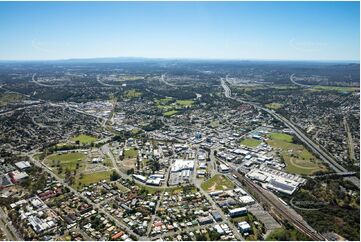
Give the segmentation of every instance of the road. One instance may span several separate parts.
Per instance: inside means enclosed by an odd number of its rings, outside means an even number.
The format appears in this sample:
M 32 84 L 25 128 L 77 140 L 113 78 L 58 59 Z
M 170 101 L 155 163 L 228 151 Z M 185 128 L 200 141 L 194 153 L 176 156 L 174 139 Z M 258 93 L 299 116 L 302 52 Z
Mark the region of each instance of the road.
M 296 82 L 295 79 L 295 73 L 290 76 L 290 81 L 294 84 L 301 87 L 305 88 L 309 88 L 311 86 L 302 84 Z
M 109 87 L 123 87 L 120 85 L 116 85 L 104 83 L 102 80 L 101 82 L 100 75 L 97 75 L 96 79 L 98 83 L 104 86 Z
M 245 241 L 245 240 L 242 236 L 239 231 L 236 227 L 231 221 L 230 223 L 230 218 L 226 216 L 222 210 L 214 201 L 210 196 L 210 195 L 203 190 L 200 186 L 199 184 L 195 183 L 195 185 L 200 191 L 207 199 L 212 205 L 212 207 L 216 209 L 217 212 L 221 215 L 223 222 L 227 224 L 232 231 L 234 235 L 238 241 Z
M 36 74 L 37 73 L 33 74 L 32 78 L 32 82 L 33 82 L 38 85 L 40 86 L 47 87 L 63 87 L 63 85 L 59 85 L 55 84 L 52 85 L 41 83 L 36 80 L 35 79 Z
M 23 240 L 21 236 L 19 235 L 17 231 L 13 226 L 11 222 L 10 222 L 6 219 L 7 217 L 5 213 L 1 207 L 0 208 L 0 226 L 2 230 L 5 234 L 7 239 L 11 241 L 21 241 Z
M 222 79 L 222 87 L 224 88 L 225 96 L 231 99 L 239 102 L 246 103 L 252 105 L 256 108 L 264 111 L 268 113 L 276 119 L 280 121 L 294 132 L 295 135 L 305 144 L 316 154 L 327 164 L 328 164 L 330 168 L 337 172 L 348 172 L 348 170 L 341 166 L 330 153 L 326 151 L 321 147 L 309 138 L 297 127 L 290 121 L 281 115 L 272 110 L 260 106 L 260 105 L 253 102 L 250 102 L 229 96 L 229 88 Z M 353 183 L 356 187 L 360 188 L 360 180 L 356 177 L 348 177 L 344 179 L 346 179 Z
M 139 235 L 135 234 L 128 226 L 122 223 L 110 214 L 103 208 L 98 204 L 95 203 L 85 196 L 80 193 L 76 190 L 63 181 L 65 180 L 60 178 L 50 170 L 47 166 L 36 160 L 31 156 L 29 156 L 30 160 L 34 165 L 42 168 L 56 180 L 60 183 L 65 187 L 75 194 L 80 197 L 88 203 L 92 205 L 94 209 L 97 209 L 102 213 L 110 220 L 114 222 L 117 226 L 125 231 L 128 235 L 132 235 L 136 237 L 137 238 L 139 238 Z
M 226 81 L 224 78 L 221 78 L 221 86 L 223 87 L 225 96 L 228 98 L 231 98 L 231 89 L 227 86 Z
M 199 229 L 203 229 L 208 228 L 213 226 L 215 224 L 209 224 L 205 225 L 200 225 L 184 228 L 178 231 L 173 231 L 169 232 L 154 236 L 155 237 L 150 237 L 151 240 L 154 241 L 162 238 L 171 236 L 172 237 L 176 235 L 181 233 L 185 233 L 187 232 L 189 233 Z
M 160 78 L 160 81 L 169 86 L 176 87 L 188 87 L 193 85 L 189 84 L 178 85 L 167 82 L 165 78 L 166 74 L 162 74 Z

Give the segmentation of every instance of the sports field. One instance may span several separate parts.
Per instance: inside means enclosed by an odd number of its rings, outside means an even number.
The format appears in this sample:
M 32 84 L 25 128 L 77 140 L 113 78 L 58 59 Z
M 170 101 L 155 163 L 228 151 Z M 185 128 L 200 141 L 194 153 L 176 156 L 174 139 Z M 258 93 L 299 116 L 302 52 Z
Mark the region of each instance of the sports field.
M 97 138 L 92 136 L 82 134 L 80 135 L 79 135 L 75 137 L 72 138 L 73 141 L 78 141 L 82 144 L 89 144 L 97 140 Z
M 289 143 L 293 142 L 293 137 L 290 135 L 282 133 L 272 133 L 267 136 L 273 140 L 282 141 L 289 142 Z

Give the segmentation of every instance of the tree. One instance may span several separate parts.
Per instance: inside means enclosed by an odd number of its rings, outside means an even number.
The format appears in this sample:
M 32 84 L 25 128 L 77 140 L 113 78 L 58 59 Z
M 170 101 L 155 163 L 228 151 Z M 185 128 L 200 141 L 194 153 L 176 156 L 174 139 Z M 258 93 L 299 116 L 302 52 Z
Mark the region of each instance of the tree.
M 110 177 L 111 182 L 112 181 L 115 181 L 119 179 L 120 178 L 119 174 L 115 171 L 113 171 Z

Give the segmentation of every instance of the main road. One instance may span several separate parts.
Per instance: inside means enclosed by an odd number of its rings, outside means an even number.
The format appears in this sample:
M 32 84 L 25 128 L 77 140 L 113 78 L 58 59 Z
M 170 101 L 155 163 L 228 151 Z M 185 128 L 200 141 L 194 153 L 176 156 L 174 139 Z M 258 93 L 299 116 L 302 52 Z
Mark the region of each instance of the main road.
M 31 156 L 29 154 L 28 158 L 29 157 L 31 161 L 34 165 L 42 168 L 63 186 L 67 188 L 72 192 L 83 199 L 88 203 L 92 205 L 94 207 L 93 208 L 97 209 L 102 213 L 109 219 L 113 221 L 117 226 L 124 230 L 127 234 L 132 235 L 138 239 L 139 239 L 139 235 L 135 234 L 128 226 L 122 223 L 117 219 L 114 217 L 107 211 L 98 204 L 95 203 L 85 196 L 66 183 L 65 184 L 64 180 L 59 177 L 50 170 L 47 166 L 40 162 L 36 160 Z
M 222 78 L 221 80 L 221 84 L 224 89 L 225 95 L 226 97 L 240 102 L 245 103 L 252 105 L 258 109 L 262 110 L 268 113 L 291 129 L 298 138 L 303 142 L 328 165 L 332 169 L 338 173 L 341 172 L 349 172 L 347 169 L 340 165 L 330 153 L 326 151 L 312 140 L 306 136 L 303 132 L 290 121 L 281 115 L 272 110 L 262 107 L 258 103 L 250 102 L 235 98 L 230 96 L 229 88 L 226 83 Z M 360 180 L 356 177 L 348 177 L 344 179 L 346 179 L 353 183 L 355 186 L 360 187 Z

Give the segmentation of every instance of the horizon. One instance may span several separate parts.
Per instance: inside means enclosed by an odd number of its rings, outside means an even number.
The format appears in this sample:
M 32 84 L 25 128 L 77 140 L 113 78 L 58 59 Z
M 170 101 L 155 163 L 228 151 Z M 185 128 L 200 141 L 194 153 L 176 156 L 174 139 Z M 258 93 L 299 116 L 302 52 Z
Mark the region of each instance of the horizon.
M 360 62 L 360 2 L 0 2 L 0 27 L 3 33 L 0 43 L 0 61 L 57 61 L 73 59 L 114 58 L 186 59 L 217 60 L 258 60 L 348 62 Z
M 262 62 L 304 62 L 327 63 L 335 63 L 360 64 L 360 60 L 349 60 L 345 59 L 335 60 L 333 59 L 329 60 L 325 60 L 319 59 L 321 60 L 313 59 L 310 60 L 306 59 L 256 59 L 248 58 L 250 59 L 220 58 L 208 58 L 186 57 L 179 58 L 171 57 L 153 57 L 131 56 L 116 56 L 112 57 L 83 57 L 85 58 L 77 57 L 73 57 L 61 59 L 31 59 L 27 60 L 15 59 L 17 60 L 0 59 L 0 63 L 9 63 L 14 62 L 18 63 L 35 62 L 67 62 L 76 61 L 83 62 L 91 61 L 96 62 L 96 60 L 103 61 L 106 63 L 106 60 L 113 61 L 113 63 L 117 63 L 116 59 L 119 59 L 119 62 L 126 61 L 132 61 L 130 60 L 139 61 L 143 60 L 146 61 L 203 61 L 207 62 L 208 61 L 231 62 Z

